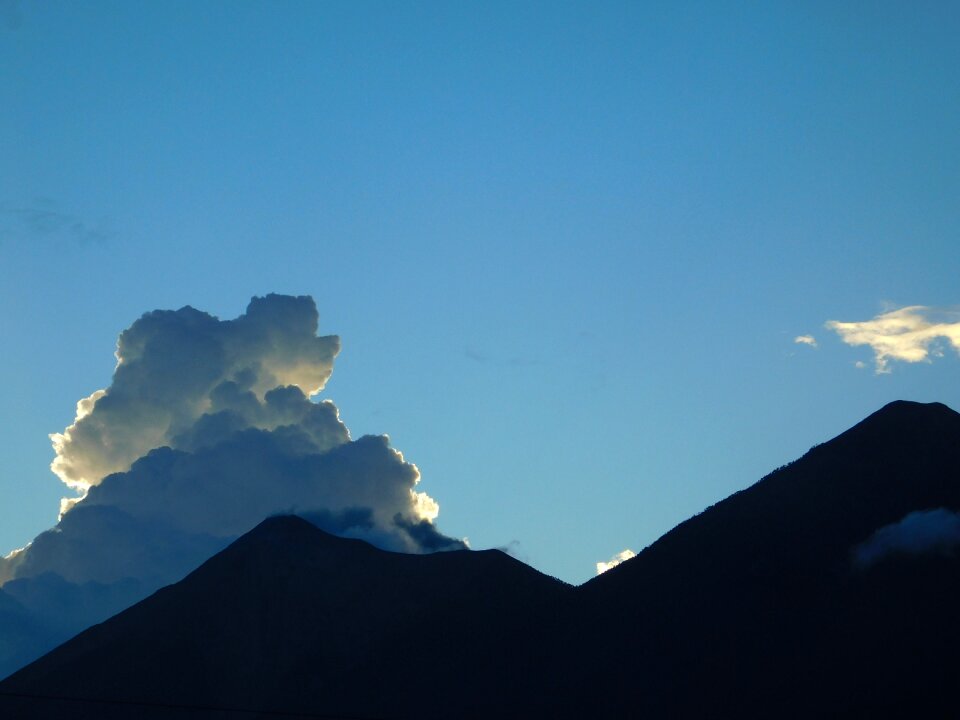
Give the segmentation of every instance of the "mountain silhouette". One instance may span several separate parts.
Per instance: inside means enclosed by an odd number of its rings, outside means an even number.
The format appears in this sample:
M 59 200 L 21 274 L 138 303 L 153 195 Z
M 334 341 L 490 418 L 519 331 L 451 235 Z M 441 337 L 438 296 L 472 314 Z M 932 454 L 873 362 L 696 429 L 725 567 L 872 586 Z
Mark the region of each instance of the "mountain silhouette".
M 953 552 L 960 539 L 939 533 L 960 511 L 960 415 L 941 404 L 892 403 L 844 433 L 678 526 L 632 559 L 577 588 L 549 578 L 497 551 L 405 555 L 380 551 L 361 541 L 332 537 L 296 516 L 270 518 L 181 581 L 85 632 L 0 683 L 0 708 L 8 718 L 177 718 L 276 717 L 279 712 L 357 718 L 564 717 L 834 717 L 951 716 L 956 703 L 960 630 L 960 561 Z
M 960 598 L 960 565 L 952 555 L 891 556 L 869 568 L 857 568 L 853 551 L 879 528 L 896 523 L 912 512 L 937 508 L 960 510 L 960 415 L 943 405 L 902 402 L 893 402 L 842 434 L 678 526 L 633 559 L 597 577 L 579 588 L 582 616 L 604 613 L 624 620 L 619 632 L 585 638 L 585 653 L 606 658 L 592 678 L 623 689 L 600 700 L 613 716 L 626 710 L 655 717 L 865 716 L 914 715 L 922 709 L 937 710 L 954 692 L 960 622 L 954 611 Z
M 542 636 L 555 632 L 560 608 L 572 587 L 545 576 L 497 550 L 411 555 L 381 551 L 362 541 L 334 537 L 296 516 L 270 518 L 184 579 L 86 632 L 8 679 L 6 690 L 36 694 L 42 688 L 56 687 L 59 697 L 101 698 L 158 705 L 214 706 L 312 712 L 355 717 L 440 716 L 476 691 L 478 678 L 492 691 L 475 699 L 474 717 L 497 711 L 500 692 L 519 697 L 528 680 L 518 671 L 537 661 L 528 654 L 543 644 Z M 127 717 L 131 707 L 29 701 L 21 716 Z M 136 708 L 138 717 L 149 717 L 150 708 Z

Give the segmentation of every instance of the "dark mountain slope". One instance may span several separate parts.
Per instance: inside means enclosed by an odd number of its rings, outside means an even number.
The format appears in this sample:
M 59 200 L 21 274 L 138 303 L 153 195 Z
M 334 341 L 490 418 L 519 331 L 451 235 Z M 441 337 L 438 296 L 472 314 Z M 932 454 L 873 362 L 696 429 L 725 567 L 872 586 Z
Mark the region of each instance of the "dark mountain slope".
M 953 716 L 960 673 L 960 561 L 948 544 L 922 554 L 877 555 L 869 567 L 854 562 L 855 550 L 879 529 L 899 522 L 911 512 L 941 508 L 949 520 L 960 507 L 960 415 L 940 404 L 893 403 L 828 443 L 680 525 L 632 560 L 574 590 L 494 551 L 409 556 L 382 552 L 364 543 L 332 537 L 296 517 L 268 520 L 182 581 L 81 635 L 0 684 L 0 693 L 46 694 L 192 705 L 294 710 L 365 717 L 719 718 Z M 1 717 L 251 717 L 241 714 L 0 698 Z
M 179 583 L 165 589 L 101 625 L 92 628 L 2 683 L 3 691 L 41 694 L 53 687 L 59 696 L 293 711 L 380 717 L 477 717 L 503 713 L 528 685 L 531 665 L 540 659 L 530 654 L 557 631 L 557 615 L 573 588 L 543 575 L 497 551 L 405 555 L 380 551 L 364 542 L 333 537 L 295 516 L 269 519 Z M 110 707 L 72 704 L 71 717 L 106 717 Z M 56 704 L 24 701 L 18 711 L 51 718 Z M 529 705 L 508 710 L 516 716 L 531 709 Z
M 900 401 L 891 403 L 832 440 L 811 449 L 804 457 L 776 470 L 756 484 L 733 495 L 674 528 L 635 559 L 593 579 L 583 587 L 591 592 L 620 592 L 650 579 L 648 572 L 666 570 L 669 577 L 680 578 L 671 565 L 676 555 L 682 555 L 699 578 L 729 570 L 730 562 L 740 566 L 742 559 L 775 561 L 776 565 L 754 568 L 769 576 L 782 564 L 806 566 L 819 575 L 826 560 L 846 566 L 845 550 L 866 539 L 877 528 L 898 521 L 911 511 L 939 507 L 960 509 L 960 414 L 937 402 L 929 405 Z
M 942 405 L 895 402 L 878 411 L 848 431 L 674 529 L 635 558 L 592 580 L 580 589 L 581 613 L 622 620 L 621 632 L 599 636 L 585 631 L 580 652 L 606 659 L 593 665 L 593 678 L 628 689 L 604 697 L 610 713 L 649 711 L 653 714 L 761 716 L 789 698 L 786 715 L 822 714 L 826 708 L 850 705 L 850 712 L 894 705 L 905 697 L 899 684 L 879 682 L 893 668 L 936 677 L 941 663 L 960 669 L 950 656 L 936 650 L 945 638 L 960 639 L 959 624 L 949 605 L 960 600 L 958 563 L 950 557 L 894 558 L 864 570 L 852 563 L 853 549 L 879 528 L 899 521 L 910 512 L 935 508 L 960 509 L 960 415 Z M 905 689 L 919 690 L 917 679 Z

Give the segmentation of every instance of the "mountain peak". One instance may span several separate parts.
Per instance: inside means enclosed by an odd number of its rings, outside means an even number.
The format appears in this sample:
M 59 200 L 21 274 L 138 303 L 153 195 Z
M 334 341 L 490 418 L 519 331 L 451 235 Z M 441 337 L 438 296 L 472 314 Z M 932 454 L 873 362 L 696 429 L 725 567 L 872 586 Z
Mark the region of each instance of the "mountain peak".
M 659 582 L 670 583 L 679 557 L 703 577 L 715 577 L 719 585 L 744 568 L 758 568 L 769 574 L 774 566 L 790 558 L 801 568 L 843 566 L 852 547 L 882 526 L 899 521 L 910 512 L 938 507 L 960 508 L 960 487 L 952 461 L 960 431 L 960 414 L 941 403 L 922 403 L 900 400 L 888 404 L 834 438 L 814 447 L 808 453 L 677 526 L 633 559 L 587 582 L 586 587 L 649 581 L 653 574 L 664 573 Z
M 36 688 L 56 686 L 58 696 L 85 700 L 65 707 L 61 715 L 73 717 L 125 717 L 129 703 L 152 705 L 168 704 L 174 687 L 178 703 L 195 706 L 220 705 L 294 713 L 321 710 L 328 715 L 383 717 L 463 717 L 468 697 L 475 717 L 500 716 L 512 697 L 527 700 L 529 655 L 552 640 L 557 614 L 574 589 L 496 551 L 457 551 L 418 555 L 383 551 L 361 540 L 336 537 L 295 516 L 273 516 L 264 521 L 184 579 L 79 636 L 4 681 L 0 695 L 0 716 L 58 717 L 44 705 L 25 701 L 14 713 L 4 714 L 3 691 L 39 694 Z M 430 679 L 430 709 L 423 708 L 424 693 L 413 672 Z M 480 698 L 476 678 L 483 677 L 499 691 Z M 89 690 L 109 677 L 110 690 Z M 109 697 L 116 707 L 97 704 L 98 697 Z M 67 681 L 47 681 L 63 672 Z
M 334 540 L 335 536 L 321 529 L 300 516 L 291 514 L 269 516 L 249 531 L 248 535 L 253 537 L 274 536 L 287 536 L 296 537 L 306 535 L 316 539 L 327 538 Z
M 879 446 L 892 444 L 896 446 L 918 443 L 924 444 L 938 438 L 955 433 L 960 429 L 960 413 L 939 402 L 925 403 L 903 400 L 898 400 L 889 403 L 823 446 L 842 444 L 852 441 L 857 443 L 864 442 L 878 443 L 877 450 L 890 451 L 891 447 L 882 448 Z
M 903 400 L 896 400 L 890 402 L 867 418 L 882 416 L 911 417 L 922 416 L 938 417 L 947 416 L 960 416 L 959 414 L 941 402 L 922 403 L 917 401 Z

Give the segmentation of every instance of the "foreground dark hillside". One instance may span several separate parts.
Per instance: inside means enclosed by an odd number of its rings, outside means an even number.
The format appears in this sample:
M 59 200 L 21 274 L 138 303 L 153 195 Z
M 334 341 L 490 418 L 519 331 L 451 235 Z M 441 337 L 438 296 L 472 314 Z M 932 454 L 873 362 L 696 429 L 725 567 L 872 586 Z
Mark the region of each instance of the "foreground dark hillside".
M 953 521 L 960 504 L 960 415 L 940 404 L 893 403 L 828 443 L 677 527 L 638 556 L 575 590 L 495 551 L 445 553 L 423 556 L 389 554 L 359 541 L 334 538 L 295 517 L 269 519 L 185 579 L 74 639 L 0 684 L 2 717 L 252 717 L 256 714 L 196 709 L 218 707 L 374 718 L 533 717 L 832 717 L 951 716 L 955 707 L 960 639 L 960 565 L 950 544 L 916 546 L 912 552 L 862 554 L 863 544 L 883 527 L 929 533 L 923 522 Z M 82 698 L 87 702 L 40 700 L 40 695 Z M 144 704 L 101 704 L 100 699 Z
M 476 692 L 479 678 L 490 691 L 473 699 L 477 718 L 493 711 L 503 694 L 520 697 L 529 681 L 525 671 L 540 658 L 531 656 L 557 628 L 556 617 L 573 588 L 541 574 L 498 551 L 462 551 L 424 555 L 389 554 L 362 541 L 337 538 L 294 516 L 270 518 L 187 577 L 99 626 L 95 626 L 4 682 L 4 689 L 42 694 L 54 687 L 58 696 L 144 701 L 148 704 L 264 708 L 288 712 L 309 711 L 367 717 L 443 716 Z M 21 704 L 78 717 L 127 717 L 132 708 L 28 700 Z
M 893 555 L 863 569 L 854 562 L 854 549 L 877 529 L 900 521 L 910 512 L 935 508 L 960 509 L 960 415 L 941 404 L 892 403 L 836 438 L 675 528 L 637 557 L 580 587 L 581 614 L 621 618 L 620 631 L 587 637 L 587 653 L 606 658 L 592 678 L 621 688 L 599 700 L 612 711 L 648 711 L 659 717 L 682 711 L 690 716 L 759 716 L 782 704 L 776 715 L 819 716 L 833 712 L 851 717 L 867 711 L 885 713 L 899 703 L 910 714 L 925 703 L 936 706 L 952 694 L 960 664 L 947 649 L 960 638 L 960 566 L 954 557 L 936 553 L 918 556 Z

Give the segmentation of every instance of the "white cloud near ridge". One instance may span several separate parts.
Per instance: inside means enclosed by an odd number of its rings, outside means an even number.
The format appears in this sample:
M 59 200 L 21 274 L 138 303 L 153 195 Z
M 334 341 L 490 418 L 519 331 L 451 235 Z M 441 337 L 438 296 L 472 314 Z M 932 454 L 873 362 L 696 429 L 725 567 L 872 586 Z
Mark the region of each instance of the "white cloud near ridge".
M 951 346 L 960 354 L 960 311 L 939 309 L 920 305 L 913 305 L 883 313 L 870 320 L 855 322 L 828 321 L 824 327 L 837 333 L 843 342 L 852 346 L 868 345 L 874 352 L 876 373 L 881 374 L 890 373 L 890 361 L 913 362 L 930 362 L 932 357 L 943 357 L 945 343 Z
M 605 562 L 596 562 L 596 574 L 599 575 L 636 556 L 635 552 L 628 548 L 626 548 L 612 557 L 611 559 Z

